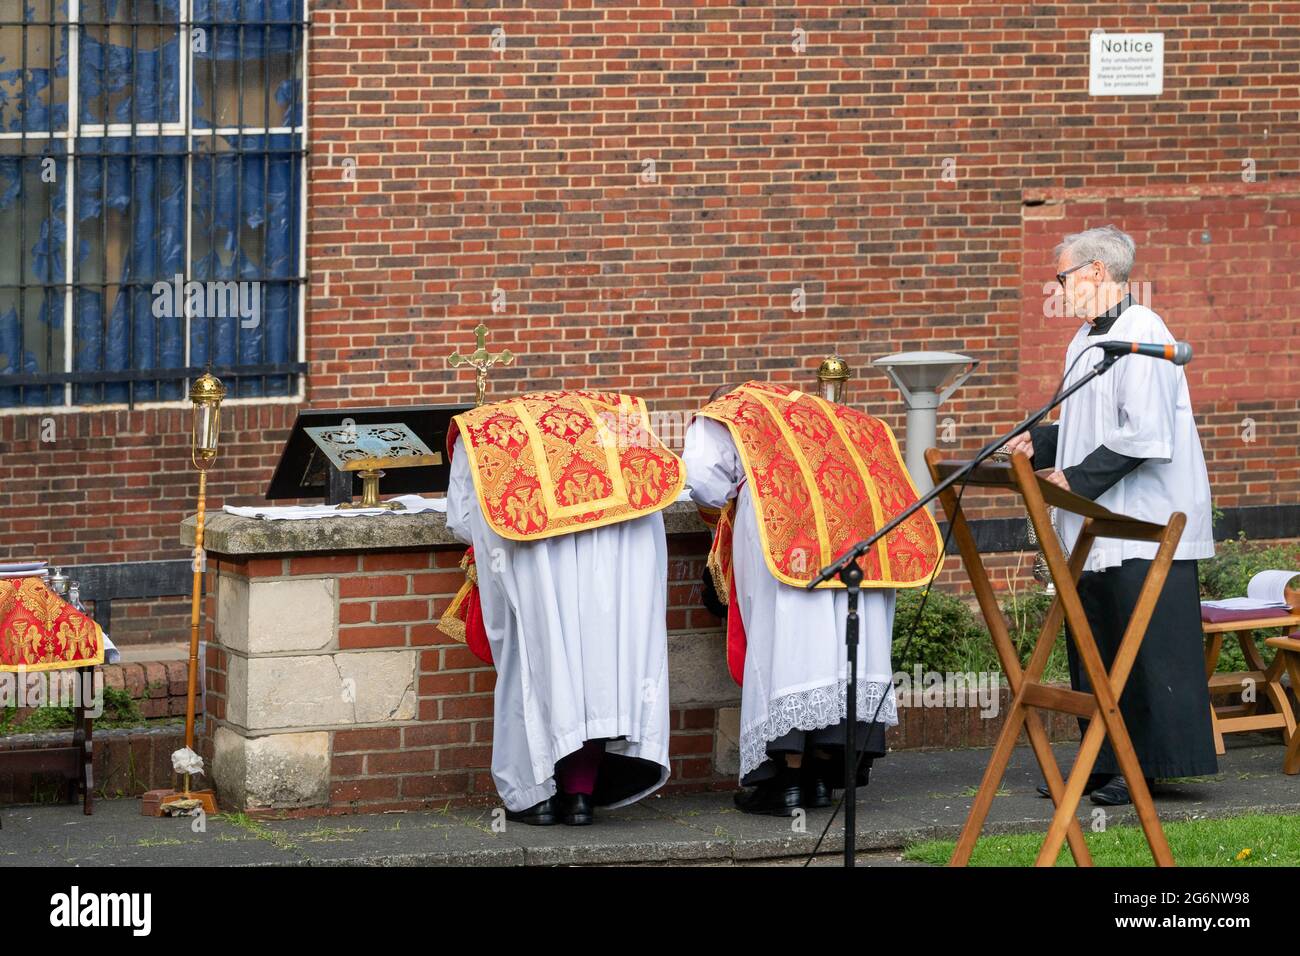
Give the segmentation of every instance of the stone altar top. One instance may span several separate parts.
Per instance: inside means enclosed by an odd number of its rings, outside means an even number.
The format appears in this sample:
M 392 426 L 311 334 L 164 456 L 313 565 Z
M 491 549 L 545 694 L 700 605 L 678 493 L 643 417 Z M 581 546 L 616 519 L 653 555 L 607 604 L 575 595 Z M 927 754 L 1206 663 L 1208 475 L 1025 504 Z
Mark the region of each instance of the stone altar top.
M 442 546 L 464 547 L 447 529 L 445 515 L 436 511 L 410 515 L 392 514 L 298 520 L 272 520 L 242 517 L 219 511 L 205 515 L 204 548 L 208 552 L 233 556 L 287 554 L 319 552 L 347 552 Z M 666 534 L 675 535 L 710 532 L 692 503 L 678 500 L 663 511 Z M 190 515 L 180 523 L 180 543 L 188 547 L 194 547 L 196 516 Z

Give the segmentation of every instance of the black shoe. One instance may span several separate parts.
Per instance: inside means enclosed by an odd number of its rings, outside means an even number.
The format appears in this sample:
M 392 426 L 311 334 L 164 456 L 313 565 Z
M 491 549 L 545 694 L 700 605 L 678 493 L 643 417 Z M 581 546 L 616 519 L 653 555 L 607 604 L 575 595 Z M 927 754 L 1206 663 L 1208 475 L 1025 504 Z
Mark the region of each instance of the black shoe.
M 566 825 L 575 826 L 583 826 L 591 824 L 595 821 L 591 796 L 586 794 L 565 794 L 560 798 L 561 802 L 563 821 Z
M 841 760 L 805 757 L 801 771 L 801 780 L 804 790 L 805 798 L 810 800 L 803 805 L 807 808 L 829 806 L 835 791 L 844 789 L 844 768 Z M 856 773 L 855 786 L 860 789 L 868 786 L 874 757 L 865 757 L 859 760 Z M 821 802 L 821 791 L 824 789 L 827 802 Z
M 553 798 L 548 798 L 523 811 L 506 811 L 506 820 L 516 822 L 534 826 L 550 826 L 557 822 Z
M 735 794 L 734 801 L 737 808 L 746 813 L 779 816 L 792 816 L 802 805 L 803 794 L 798 773 L 790 770 L 782 770 L 774 777 L 761 783 L 752 789 Z
M 1085 784 L 1083 795 L 1089 795 L 1100 788 L 1103 787 L 1112 779 L 1113 775 L 1102 773 L 1093 773 L 1089 777 Z M 1050 790 L 1045 782 L 1037 787 L 1037 791 L 1039 795 L 1046 798 L 1051 798 Z
M 1092 794 L 1090 798 L 1094 804 L 1105 806 L 1119 806 L 1131 804 L 1131 796 L 1127 782 L 1122 775 L 1116 775 L 1106 786 L 1099 789 Z M 1154 786 L 1155 780 L 1151 778 L 1144 778 L 1149 792 Z
M 828 807 L 832 804 L 831 785 L 825 777 L 818 773 L 810 773 L 801 776 L 801 806 L 805 809 L 823 808 Z

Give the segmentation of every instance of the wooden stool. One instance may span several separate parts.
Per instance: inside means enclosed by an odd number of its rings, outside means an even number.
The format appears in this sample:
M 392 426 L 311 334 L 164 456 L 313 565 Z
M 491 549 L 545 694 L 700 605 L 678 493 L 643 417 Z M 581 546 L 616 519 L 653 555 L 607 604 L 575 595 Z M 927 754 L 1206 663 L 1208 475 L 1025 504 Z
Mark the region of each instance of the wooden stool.
M 1300 632 L 1289 637 L 1275 637 L 1266 639 L 1266 644 L 1276 649 L 1277 653 L 1274 662 L 1275 667 L 1282 666 L 1289 675 L 1292 691 L 1300 696 Z M 1285 774 L 1295 774 L 1300 771 L 1300 735 L 1293 719 L 1287 730 L 1288 739 L 1283 768 Z
M 1283 657 L 1280 653 L 1271 665 L 1266 665 L 1256 644 L 1255 629 L 1300 626 L 1300 612 L 1279 610 L 1256 618 L 1202 624 L 1203 635 L 1206 639 L 1205 666 L 1211 698 L 1210 706 L 1216 753 L 1222 756 L 1225 752 L 1223 734 L 1273 729 L 1281 729 L 1288 740 L 1294 735 L 1296 728 L 1295 715 L 1280 680 L 1283 672 Z M 1241 648 L 1249 670 L 1221 674 L 1216 672 L 1225 634 L 1233 634 Z M 1256 688 L 1256 701 L 1215 706 L 1214 694 L 1240 693 L 1246 681 L 1254 681 Z M 1272 712 L 1260 712 L 1259 703 L 1266 698 L 1271 704 Z M 1266 643 L 1273 645 L 1273 638 Z

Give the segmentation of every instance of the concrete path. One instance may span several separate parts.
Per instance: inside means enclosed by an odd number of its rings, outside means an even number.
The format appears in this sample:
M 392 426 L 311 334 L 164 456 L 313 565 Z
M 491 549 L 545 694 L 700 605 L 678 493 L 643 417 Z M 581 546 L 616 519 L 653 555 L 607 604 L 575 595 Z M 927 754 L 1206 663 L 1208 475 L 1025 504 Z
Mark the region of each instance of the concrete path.
M 802 833 L 788 819 L 748 816 L 733 809 L 730 792 L 649 798 L 630 808 L 598 812 L 597 824 L 583 828 L 507 825 L 504 832 L 493 831 L 493 810 L 482 808 L 268 821 L 225 815 L 207 821 L 206 832 L 193 831 L 194 820 L 143 818 L 136 799 L 98 801 L 92 818 L 69 805 L 9 807 L 0 810 L 0 866 L 134 865 L 149 866 L 366 865 L 523 865 L 678 864 L 709 865 L 798 864 L 812 850 L 830 811 L 810 811 Z M 859 794 L 857 847 L 864 865 L 903 865 L 898 851 L 919 840 L 956 837 L 991 751 L 973 750 L 898 752 L 876 763 L 870 786 Z M 1251 812 L 1300 813 L 1300 778 L 1281 774 L 1283 747 L 1267 736 L 1236 735 L 1215 776 L 1159 787 L 1155 795 L 1162 820 L 1231 816 Z M 1052 806 L 1033 791 L 1040 778 L 1028 748 L 1019 748 L 984 832 L 1043 832 Z M 834 865 L 843 842 L 839 817 L 822 848 L 818 865 Z M 1131 809 L 1109 810 L 1109 826 L 1135 822 Z M 1067 768 L 1074 746 L 1057 747 L 1058 758 Z M 1080 816 L 1086 821 L 1095 808 L 1085 800 Z

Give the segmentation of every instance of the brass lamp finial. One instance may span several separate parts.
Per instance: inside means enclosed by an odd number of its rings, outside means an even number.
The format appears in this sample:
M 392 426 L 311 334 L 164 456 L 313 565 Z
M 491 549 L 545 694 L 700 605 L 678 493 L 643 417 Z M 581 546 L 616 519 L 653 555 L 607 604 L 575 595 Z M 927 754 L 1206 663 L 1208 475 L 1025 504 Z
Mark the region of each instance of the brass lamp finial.
M 193 404 L 192 459 L 196 467 L 201 471 L 207 470 L 216 458 L 220 431 L 220 407 L 227 393 L 224 384 L 208 370 L 193 383 L 189 397 Z
M 826 358 L 820 365 L 817 372 L 817 376 L 819 383 L 819 391 L 822 397 L 828 401 L 838 403 L 842 401 L 845 383 L 852 375 L 851 369 L 843 359 L 836 353 Z

